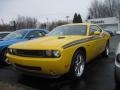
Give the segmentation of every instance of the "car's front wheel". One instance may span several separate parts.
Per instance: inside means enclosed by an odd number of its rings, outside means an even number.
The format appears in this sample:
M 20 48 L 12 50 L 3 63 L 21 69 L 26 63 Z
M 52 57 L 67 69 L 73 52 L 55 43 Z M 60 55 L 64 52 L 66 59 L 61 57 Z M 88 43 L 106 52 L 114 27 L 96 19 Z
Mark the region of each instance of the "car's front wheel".
M 85 68 L 85 55 L 83 51 L 82 50 L 78 50 L 74 55 L 72 61 L 70 71 L 70 76 L 74 78 L 78 78 L 82 76 L 84 72 Z

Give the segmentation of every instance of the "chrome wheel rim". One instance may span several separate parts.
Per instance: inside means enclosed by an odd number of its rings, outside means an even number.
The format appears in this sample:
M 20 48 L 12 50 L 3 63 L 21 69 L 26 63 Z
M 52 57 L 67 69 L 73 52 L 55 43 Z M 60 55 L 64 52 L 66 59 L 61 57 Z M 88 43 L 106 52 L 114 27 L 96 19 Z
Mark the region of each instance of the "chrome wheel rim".
M 85 65 L 84 64 L 84 60 L 82 56 L 81 55 L 77 55 L 75 63 L 75 73 L 77 77 L 80 77 L 83 73 Z

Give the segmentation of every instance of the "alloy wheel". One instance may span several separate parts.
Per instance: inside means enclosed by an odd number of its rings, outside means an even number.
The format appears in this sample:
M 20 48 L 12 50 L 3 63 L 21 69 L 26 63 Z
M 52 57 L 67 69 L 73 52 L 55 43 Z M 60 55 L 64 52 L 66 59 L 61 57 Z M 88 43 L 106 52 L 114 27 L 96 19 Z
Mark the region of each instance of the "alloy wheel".
M 79 77 L 83 74 L 85 65 L 84 59 L 82 55 L 80 54 L 78 54 L 76 58 L 75 65 L 75 74 L 78 78 Z

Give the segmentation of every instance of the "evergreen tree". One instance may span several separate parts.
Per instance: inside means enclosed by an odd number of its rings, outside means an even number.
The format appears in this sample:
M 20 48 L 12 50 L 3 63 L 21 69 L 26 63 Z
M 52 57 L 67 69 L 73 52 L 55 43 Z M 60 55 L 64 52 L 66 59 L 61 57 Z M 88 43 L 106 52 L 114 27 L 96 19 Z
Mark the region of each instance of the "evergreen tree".
M 77 16 L 78 18 L 77 13 L 74 14 L 73 23 L 77 23 Z
M 78 24 L 79 23 L 82 23 L 82 19 L 80 14 L 78 14 L 77 19 Z
M 75 13 L 74 15 L 73 22 L 74 23 L 82 23 L 82 19 L 80 14 Z

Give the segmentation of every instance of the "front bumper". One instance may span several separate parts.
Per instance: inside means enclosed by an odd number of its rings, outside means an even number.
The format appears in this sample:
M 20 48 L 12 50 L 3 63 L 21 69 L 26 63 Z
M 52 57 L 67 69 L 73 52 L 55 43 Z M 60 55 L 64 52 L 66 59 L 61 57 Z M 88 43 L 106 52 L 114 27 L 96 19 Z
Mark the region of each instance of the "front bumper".
M 59 58 L 38 58 L 26 57 L 22 57 L 9 54 L 7 54 L 7 56 L 10 61 L 14 66 L 17 70 L 24 72 L 22 73 L 30 74 L 31 72 L 31 74 L 35 73 L 33 74 L 38 73 L 36 74 L 40 75 L 44 74 L 42 75 L 55 76 L 60 76 L 68 72 L 70 67 L 71 61 L 71 57 L 69 56 L 62 56 Z
M 51 74 L 43 74 L 39 72 L 34 70 L 29 70 L 21 67 L 15 66 L 17 65 L 12 65 L 12 69 L 16 72 L 18 72 L 18 73 L 30 76 L 40 77 L 49 78 L 59 78 L 61 76 L 59 75 L 53 75 L 52 71 Z

